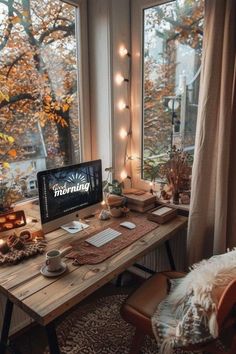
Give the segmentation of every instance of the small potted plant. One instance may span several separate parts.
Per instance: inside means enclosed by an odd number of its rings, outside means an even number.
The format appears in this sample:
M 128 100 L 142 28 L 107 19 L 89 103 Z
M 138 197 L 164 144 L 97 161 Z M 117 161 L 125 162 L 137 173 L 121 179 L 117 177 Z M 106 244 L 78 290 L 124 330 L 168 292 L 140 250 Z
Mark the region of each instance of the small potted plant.
M 13 204 L 22 199 L 22 197 L 21 188 L 15 183 L 15 179 L 13 179 L 10 175 L 8 171 L 9 169 L 9 165 L 7 164 L 0 163 L 0 213 L 4 213 L 10 211 L 12 208 Z
M 170 158 L 166 162 L 161 165 L 159 171 L 159 176 L 163 179 L 167 181 L 169 187 L 172 192 L 173 202 L 175 204 L 179 204 L 179 200 L 180 192 L 190 189 L 190 185 L 191 173 L 192 169 L 190 163 L 190 158 L 189 154 L 179 149 L 174 146 L 168 154 Z

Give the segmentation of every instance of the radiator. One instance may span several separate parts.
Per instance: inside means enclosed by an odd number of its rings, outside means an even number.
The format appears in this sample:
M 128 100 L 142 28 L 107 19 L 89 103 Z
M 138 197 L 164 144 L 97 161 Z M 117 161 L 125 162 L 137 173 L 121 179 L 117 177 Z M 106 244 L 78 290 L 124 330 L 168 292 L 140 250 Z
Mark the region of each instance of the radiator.
M 155 272 L 160 271 L 169 270 L 171 269 L 166 251 L 164 244 L 162 245 L 145 256 L 137 263 Z M 181 271 L 186 271 L 187 266 L 186 257 L 186 241 L 187 231 L 188 230 L 184 229 L 180 231 L 169 241 L 174 260 L 176 266 L 176 270 Z M 145 272 L 137 270 L 136 272 L 132 266 L 131 271 L 143 276 Z M 146 274 L 145 277 L 149 277 L 149 274 Z

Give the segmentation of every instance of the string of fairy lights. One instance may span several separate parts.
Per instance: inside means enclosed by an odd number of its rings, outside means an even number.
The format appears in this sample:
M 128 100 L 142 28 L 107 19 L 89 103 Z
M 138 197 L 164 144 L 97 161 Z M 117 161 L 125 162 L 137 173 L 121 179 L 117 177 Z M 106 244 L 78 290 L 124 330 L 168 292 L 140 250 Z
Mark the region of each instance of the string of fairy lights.
M 130 60 L 131 56 L 128 50 L 125 46 L 120 46 L 119 51 L 119 55 L 120 57 L 128 60 L 128 75 L 124 75 L 123 73 L 117 73 L 114 78 L 115 83 L 119 86 L 126 85 L 126 97 L 119 99 L 117 103 L 117 107 L 120 112 L 124 111 L 129 110 L 129 124 L 128 129 L 121 127 L 119 131 L 119 136 L 122 141 L 124 141 L 124 153 L 123 168 L 121 169 L 120 176 L 121 180 L 125 180 L 128 176 L 127 169 L 127 161 L 132 159 L 128 155 L 128 149 L 130 146 L 131 142 L 132 128 L 132 124 L 130 110 L 131 100 L 130 89 L 131 89 L 130 85 L 131 65 Z

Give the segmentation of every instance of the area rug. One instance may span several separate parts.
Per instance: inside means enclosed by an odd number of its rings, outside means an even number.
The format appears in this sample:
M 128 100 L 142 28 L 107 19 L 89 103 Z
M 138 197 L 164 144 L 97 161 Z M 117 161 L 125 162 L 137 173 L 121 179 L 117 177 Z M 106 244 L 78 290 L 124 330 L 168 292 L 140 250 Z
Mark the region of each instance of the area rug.
M 113 295 L 97 299 L 90 304 L 83 305 L 72 313 L 58 326 L 57 330 L 60 346 L 61 354 L 128 354 L 134 331 L 133 327 L 125 322 L 120 315 L 120 308 L 127 295 Z M 143 350 L 139 354 L 157 354 L 158 352 L 157 346 L 154 340 L 147 338 L 143 346 Z M 43 354 L 49 354 L 48 348 Z

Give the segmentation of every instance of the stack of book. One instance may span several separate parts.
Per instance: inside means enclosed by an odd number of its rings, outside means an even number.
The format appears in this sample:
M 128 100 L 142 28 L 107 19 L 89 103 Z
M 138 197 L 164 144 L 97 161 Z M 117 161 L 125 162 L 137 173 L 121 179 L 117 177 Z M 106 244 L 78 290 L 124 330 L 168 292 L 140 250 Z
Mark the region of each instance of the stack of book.
M 125 196 L 127 200 L 127 207 L 131 210 L 141 212 L 145 212 L 155 207 L 156 205 L 156 196 L 155 196 L 150 193 L 147 192 L 140 195 L 134 194 L 126 194 Z

